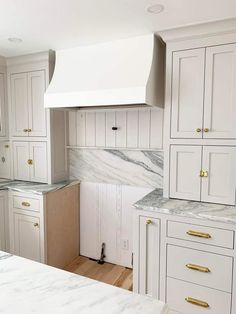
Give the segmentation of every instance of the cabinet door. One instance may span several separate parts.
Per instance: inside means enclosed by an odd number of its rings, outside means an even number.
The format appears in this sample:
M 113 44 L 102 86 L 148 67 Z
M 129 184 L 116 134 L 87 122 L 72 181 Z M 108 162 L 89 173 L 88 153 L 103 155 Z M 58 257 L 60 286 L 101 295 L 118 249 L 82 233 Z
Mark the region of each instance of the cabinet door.
M 172 93 L 171 136 L 173 138 L 201 138 L 202 136 L 203 103 L 204 89 L 204 78 L 205 56 L 205 48 L 200 49 L 196 49 L 184 51 L 174 52 L 173 55 L 172 84 Z
M 160 282 L 159 273 L 160 247 L 159 248 L 160 238 L 160 223 L 158 219 L 151 218 L 140 216 L 139 227 L 139 237 L 140 241 L 139 246 L 139 293 L 144 294 L 150 296 L 154 298 L 159 298 L 159 280 Z
M 6 249 L 5 236 L 5 202 L 4 195 L 3 197 L 0 193 L 0 250 L 4 250 Z
M 200 146 L 182 146 L 175 145 L 171 146 L 170 167 L 170 197 L 184 199 L 200 201 L 201 187 L 201 182 L 200 173 L 201 169 L 202 147 Z
M 204 117 L 204 129 L 209 129 L 209 131 L 204 133 L 204 138 L 236 138 L 236 125 L 235 121 L 236 117 L 236 63 L 236 44 L 229 44 L 220 46 L 207 48 L 206 53 L 206 73 L 205 94 Z
M 0 178 L 10 178 L 10 167 L 11 163 L 10 158 L 10 143 L 6 141 L 2 142 L 0 142 Z
M 235 205 L 236 176 L 236 147 L 226 147 L 204 146 L 203 149 L 203 156 L 202 169 L 208 172 L 208 176 L 202 178 L 202 196 L 201 200 L 207 202 L 220 203 L 224 204 Z
M 41 262 L 41 256 L 40 233 L 39 217 L 28 216 L 23 214 L 13 213 L 14 231 L 14 251 L 13 253 L 19 256 L 27 258 L 36 261 Z
M 30 180 L 36 182 L 42 182 L 46 183 L 47 181 L 47 143 L 45 142 L 30 142 L 29 151 L 29 157 L 30 161 L 31 161 L 29 166 L 30 172 Z
M 23 180 L 30 180 L 30 170 L 28 162 L 29 158 L 29 143 L 27 142 L 13 142 L 13 153 L 14 173 L 14 179 Z
M 4 76 L 1 72 L 0 75 L 0 136 L 5 136 L 6 134 L 6 127 L 5 110 L 5 91 Z
M 29 129 L 31 130 L 29 133 L 30 136 L 46 136 L 46 111 L 44 108 L 44 100 L 45 84 L 46 86 L 45 79 L 45 71 L 36 71 L 28 73 L 28 101 L 29 123 Z
M 19 74 L 12 74 L 10 79 L 11 89 L 11 113 L 12 135 L 15 136 L 28 136 L 28 132 L 27 131 L 29 127 L 28 126 L 28 108 L 27 85 L 27 73 L 21 73 Z

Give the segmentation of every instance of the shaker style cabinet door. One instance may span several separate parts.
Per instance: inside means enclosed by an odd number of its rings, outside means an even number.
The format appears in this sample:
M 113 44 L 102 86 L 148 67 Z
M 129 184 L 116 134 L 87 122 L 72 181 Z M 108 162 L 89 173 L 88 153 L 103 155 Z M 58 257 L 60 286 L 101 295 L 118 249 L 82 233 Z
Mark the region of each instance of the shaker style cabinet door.
M 46 136 L 46 111 L 44 108 L 44 93 L 46 88 L 45 83 L 45 71 L 40 71 L 28 72 L 28 101 L 29 107 L 28 105 L 29 123 L 29 136 Z
M 3 178 L 10 179 L 11 173 L 11 167 L 10 150 L 10 143 L 7 141 L 4 141 L 0 142 L 0 178 Z
M 0 75 L 0 136 L 5 136 L 6 134 L 6 122 L 5 111 L 6 107 L 5 100 L 5 91 L 4 76 L 1 72 Z
M 47 171 L 48 167 L 47 166 L 47 143 L 45 142 L 30 142 L 29 145 L 29 162 L 30 176 L 30 180 L 34 182 L 38 182 L 47 183 Z
M 13 219 L 14 227 L 13 231 L 14 233 L 13 240 L 13 244 L 14 248 L 11 248 L 12 253 L 16 254 L 16 255 L 30 259 L 39 262 L 41 261 L 41 257 L 40 234 L 40 229 L 39 218 L 22 214 L 13 213 Z
M 159 219 L 150 218 L 142 216 L 139 216 L 139 227 L 139 275 L 138 273 L 139 281 L 139 285 L 138 289 L 140 294 L 147 295 L 159 299 L 159 280 L 160 282 L 159 273 L 159 264 L 160 248 L 159 244 L 160 234 L 160 223 Z
M 229 44 L 207 48 L 206 51 L 206 68 L 205 91 L 204 116 L 204 138 L 221 138 L 236 139 L 236 59 L 236 44 Z
M 201 179 L 200 174 L 201 168 L 202 150 L 202 146 L 188 146 L 172 145 L 171 147 L 170 166 L 170 197 L 174 198 L 185 199 L 189 200 L 200 201 L 201 195 Z
M 171 117 L 171 138 L 202 138 L 203 103 L 204 91 L 204 81 L 205 59 L 205 48 L 196 49 L 174 52 L 173 55 L 172 82 L 172 94 Z
M 11 90 L 11 119 L 12 135 L 15 136 L 28 136 L 28 97 L 27 92 L 28 94 L 27 81 L 27 73 L 20 73 L 18 74 L 12 74 L 10 78 Z
M 27 142 L 14 142 L 13 145 L 13 154 L 14 174 L 14 179 L 20 180 L 24 180 L 29 181 L 30 179 L 30 171 L 28 162 L 29 158 L 29 143 Z
M 216 146 L 203 146 L 203 155 L 202 168 L 206 175 L 202 179 L 202 201 L 216 203 L 235 205 L 236 176 L 236 147 Z
M 4 250 L 6 249 L 5 236 L 5 200 L 3 195 L 1 193 L 0 195 L 0 250 Z

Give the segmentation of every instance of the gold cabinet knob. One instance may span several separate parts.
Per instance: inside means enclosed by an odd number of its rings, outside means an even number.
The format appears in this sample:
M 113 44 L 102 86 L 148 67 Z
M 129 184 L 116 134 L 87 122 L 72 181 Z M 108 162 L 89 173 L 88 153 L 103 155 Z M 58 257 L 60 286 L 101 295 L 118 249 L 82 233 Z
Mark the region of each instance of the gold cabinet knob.
M 199 307 L 209 308 L 209 304 L 206 302 L 201 300 L 195 299 L 191 297 L 187 297 L 186 299 L 185 297 L 185 301 L 194 305 L 201 306 Z
M 9 145 L 5 145 L 5 148 L 9 148 Z
M 151 224 L 152 222 L 151 218 L 150 220 L 149 218 L 146 222 L 147 225 Z
M 32 132 L 32 129 L 29 129 L 26 131 L 31 132 Z
M 204 132 L 209 132 L 209 128 L 204 128 Z
M 28 129 L 27 129 L 22 130 L 26 133 L 27 131 L 28 133 Z
M 196 131 L 197 132 L 199 133 L 203 130 L 201 128 L 197 128 Z
M 34 164 L 33 163 L 33 160 L 32 159 L 28 159 L 27 163 L 30 165 Z
M 200 177 L 206 177 L 204 178 L 208 177 L 208 171 L 205 171 L 201 170 L 200 173 Z
M 28 202 L 22 202 L 22 206 L 29 207 L 30 207 L 30 203 Z
M 34 223 L 34 227 L 39 227 L 39 224 L 38 223 Z

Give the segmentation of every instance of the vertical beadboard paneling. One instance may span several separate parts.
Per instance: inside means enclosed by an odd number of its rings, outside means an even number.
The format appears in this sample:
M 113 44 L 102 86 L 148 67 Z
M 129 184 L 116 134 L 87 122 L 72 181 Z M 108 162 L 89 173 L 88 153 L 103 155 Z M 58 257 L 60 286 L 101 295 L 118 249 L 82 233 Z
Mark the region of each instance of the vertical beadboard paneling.
M 103 111 L 97 111 L 96 114 L 96 147 L 105 147 L 106 145 L 106 119 L 105 112 Z
M 130 148 L 137 148 L 138 146 L 138 110 L 132 110 L 128 111 L 127 112 L 127 147 Z
M 149 148 L 150 146 L 150 118 L 151 114 L 150 109 L 146 109 L 144 110 L 139 110 L 139 128 L 138 135 L 139 133 L 138 142 L 138 147 L 142 149 Z
M 156 109 L 151 109 L 151 113 L 150 118 L 151 119 L 150 124 L 150 148 L 162 148 L 163 144 L 163 118 L 164 110 L 161 108 L 154 108 Z
M 68 119 L 69 123 L 68 124 L 69 132 L 68 141 L 68 145 L 72 146 L 76 146 L 77 144 L 77 112 L 75 111 L 69 111 L 68 115 Z
M 86 130 L 85 133 L 86 139 L 85 143 L 87 147 L 92 147 L 96 146 L 95 139 L 96 125 L 95 112 L 87 112 L 86 115 L 86 121 L 85 126 Z
M 125 111 L 117 111 L 116 114 L 116 125 L 118 128 L 118 130 L 116 132 L 116 147 L 122 148 L 127 147 L 127 112 Z
M 78 111 L 77 114 L 77 145 L 80 146 L 86 146 L 85 141 L 85 129 L 86 127 L 85 114 L 86 116 L 85 112 Z
M 110 111 L 106 112 L 106 147 L 115 147 L 116 136 L 116 132 L 118 131 L 114 131 L 113 132 L 112 127 L 116 126 L 115 111 Z

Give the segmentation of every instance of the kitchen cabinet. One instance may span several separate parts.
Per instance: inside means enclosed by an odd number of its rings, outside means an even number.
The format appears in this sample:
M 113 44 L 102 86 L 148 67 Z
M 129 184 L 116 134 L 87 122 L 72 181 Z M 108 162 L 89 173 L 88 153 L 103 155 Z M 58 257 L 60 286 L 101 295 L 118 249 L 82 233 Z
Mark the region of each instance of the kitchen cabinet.
M 7 221 L 6 216 L 7 212 L 6 207 L 6 202 L 5 191 L 0 191 L 0 250 L 6 250 L 6 235 L 7 231 L 6 224 Z
M 10 79 L 11 113 L 12 136 L 20 136 L 41 137 L 46 136 L 46 112 L 44 108 L 44 93 L 46 88 L 45 71 L 41 70 L 42 71 L 36 71 L 25 73 L 19 73 L 11 74 Z
M 145 295 L 151 296 L 155 298 L 159 298 L 159 281 L 160 277 L 159 270 L 159 262 L 160 248 L 159 244 L 160 232 L 160 225 L 159 220 L 154 218 L 150 218 L 146 216 L 139 216 L 139 244 L 138 261 L 139 269 L 138 267 L 139 277 L 139 283 L 138 292 Z
M 0 178 L 3 178 L 10 179 L 11 175 L 11 168 L 10 151 L 10 142 L 6 141 L 2 141 L 1 143 L 0 141 Z
M 141 223 L 134 225 L 136 235 L 134 238 L 134 292 L 143 293 L 147 293 L 147 284 L 150 284 L 149 279 L 145 281 L 146 270 L 143 265 L 147 264 L 152 265 L 156 265 L 156 261 L 160 261 L 156 271 L 152 268 L 149 269 L 152 282 L 159 286 L 159 294 L 156 294 L 156 290 L 149 289 L 148 293 L 150 296 L 167 303 L 170 309 L 170 313 L 194 314 L 207 312 L 214 314 L 230 314 L 235 313 L 236 305 L 236 295 L 234 273 L 236 268 L 235 263 L 235 250 L 234 246 L 235 236 L 235 224 L 204 220 L 201 216 L 201 220 L 185 217 L 181 214 L 178 214 L 181 210 L 176 207 L 176 214 L 165 214 L 157 211 L 148 212 L 137 208 L 134 214 L 134 220 Z M 148 227 L 152 225 L 155 227 L 157 221 L 159 232 L 154 232 L 145 236 Z M 146 227 L 147 219 L 152 222 Z M 155 249 L 158 247 L 162 248 L 159 250 Z
M 0 137 L 5 136 L 6 136 L 6 105 L 5 88 L 5 79 L 4 74 L 0 72 Z
M 47 182 L 47 142 L 13 142 L 13 151 L 14 175 L 14 179 L 30 181 L 39 182 Z
M 63 268 L 79 255 L 79 185 L 75 184 L 56 191 L 52 191 L 42 195 L 32 193 L 11 191 L 8 193 L 9 201 L 9 215 L 10 237 L 10 252 L 17 255 L 56 267 Z
M 171 145 L 170 168 L 170 197 L 200 201 L 235 205 L 236 175 L 236 168 L 235 164 L 236 156 L 236 148 L 227 146 L 191 146 Z
M 236 112 L 235 104 L 236 98 L 236 93 L 235 89 L 236 81 L 236 44 L 229 44 L 202 48 L 185 50 L 173 52 L 172 71 L 172 93 L 171 114 L 171 138 L 177 138 L 232 139 L 236 139 L 236 126 L 235 122 Z

